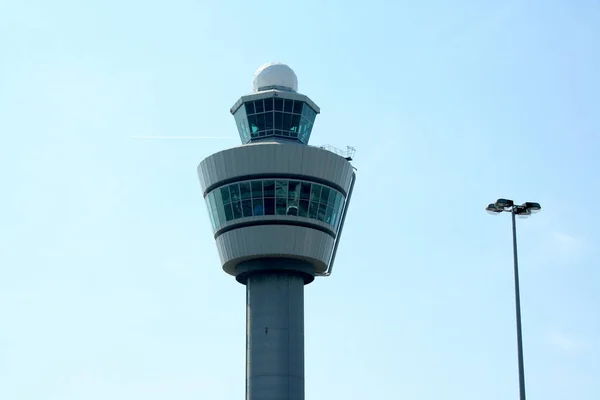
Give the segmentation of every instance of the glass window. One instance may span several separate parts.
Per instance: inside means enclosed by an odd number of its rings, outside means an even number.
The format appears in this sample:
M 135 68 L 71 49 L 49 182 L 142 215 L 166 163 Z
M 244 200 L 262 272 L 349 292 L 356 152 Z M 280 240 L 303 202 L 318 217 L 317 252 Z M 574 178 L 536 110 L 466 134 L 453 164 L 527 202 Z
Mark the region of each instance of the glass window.
M 335 205 L 336 199 L 339 194 L 338 192 L 331 190 L 327 205 L 330 207 L 334 207 Z
M 316 184 L 312 184 L 312 188 L 310 197 L 310 201 L 313 202 L 318 202 L 320 197 L 321 191 L 321 186 Z
M 287 198 L 287 196 L 288 182 L 284 180 L 278 180 L 274 183 L 276 183 L 276 197 L 279 198 Z
M 299 133 L 299 138 L 302 143 L 308 143 L 308 139 L 309 139 L 312 127 L 310 123 L 306 123 L 306 124 L 303 131 Z
M 337 230 L 338 215 L 340 214 L 335 210 L 333 210 L 332 214 L 332 218 L 331 225 L 333 225 Z
M 300 123 L 300 115 L 292 115 L 291 118 L 291 125 L 290 130 L 296 132 L 298 132 Z
M 299 199 L 300 181 L 289 181 L 288 186 L 288 215 L 298 215 Z
M 323 185 L 297 180 L 276 179 L 278 180 L 250 180 L 238 182 L 223 186 L 214 190 L 206 196 L 207 207 L 212 226 L 215 231 L 226 222 L 240 218 L 249 218 L 254 216 L 271 215 L 287 215 L 318 220 L 331 225 L 334 230 L 338 228 L 345 199 L 340 193 L 333 189 Z
M 275 185 L 273 180 L 267 180 L 263 182 L 264 190 L 264 196 L 267 197 L 275 197 Z
M 308 200 L 300 200 L 299 205 L 299 211 L 298 216 L 303 217 L 307 217 L 308 215 L 308 210 L 309 204 Z
M 275 213 L 275 199 L 273 198 L 265 198 L 264 201 L 264 211 L 265 215 L 274 215 Z
M 273 112 L 269 112 L 264 114 L 265 125 L 264 125 L 266 130 L 270 130 L 273 129 L 274 125 L 274 119 L 273 121 L 274 115 L 273 117 Z
M 287 199 L 285 198 L 277 198 L 276 201 L 276 214 L 279 215 L 286 215 L 287 213 L 287 209 L 286 211 L 287 205 Z
M 304 108 L 303 106 L 303 111 L 302 115 L 310 122 L 312 123 L 313 122 L 316 115 L 315 111 L 310 107 L 309 106 L 305 106 Z
M 319 203 L 311 202 L 310 201 L 308 216 L 310 218 L 315 219 L 317 218 L 318 204 Z
M 264 99 L 264 110 L 268 112 L 273 110 L 273 98 L 267 98 L 269 99 Z
M 222 200 L 221 200 L 223 204 L 227 204 L 230 203 L 231 199 L 230 201 L 229 187 L 227 186 L 220 188 L 220 193 Z M 219 200 L 221 199 L 217 199 L 217 201 Z
M 289 181 L 288 186 L 288 198 L 293 199 L 298 199 L 301 185 L 300 187 L 300 182 L 298 181 Z
M 327 207 L 326 209 L 325 218 L 325 222 L 327 223 L 331 223 L 333 211 L 333 208 L 331 207 Z
M 239 185 L 240 191 L 240 195 L 242 200 L 247 199 L 251 197 L 250 184 L 250 182 L 241 182 Z
M 251 184 L 252 197 L 255 198 L 262 198 L 263 194 L 262 189 L 262 181 L 260 180 L 256 181 L 252 181 Z
M 212 201 L 213 207 L 217 208 L 216 207 L 218 203 L 219 204 L 221 205 L 228 202 L 229 201 L 223 201 L 222 197 L 222 193 L 225 189 L 227 193 L 228 196 L 228 189 L 224 188 L 214 190 L 208 195 L 212 197 Z
M 230 206 L 229 204 L 225 204 L 220 201 L 220 196 L 215 196 L 215 205 L 217 212 L 216 216 L 215 214 L 215 219 L 218 225 L 220 225 L 224 224 L 227 220 L 226 218 L 225 209 L 229 207 L 230 210 Z
M 274 119 L 274 128 L 278 130 L 281 130 L 283 126 L 283 114 L 280 112 L 275 112 Z
M 260 131 L 264 131 L 265 129 L 265 114 L 263 113 L 255 115 L 254 117 L 256 118 L 256 124 L 259 132 Z
M 310 124 L 312 125 L 314 123 L 316 116 L 316 112 L 313 110 L 309 108 L 308 118 L 307 118 Z
M 255 198 L 252 200 L 253 210 L 253 215 L 255 216 L 259 216 L 264 215 L 264 210 L 263 199 L 261 198 Z
M 310 183 L 302 182 L 301 185 L 300 198 L 303 199 L 309 199 L 310 197 L 311 185 Z
M 326 205 L 328 204 L 328 200 L 330 191 L 330 189 L 326 187 L 322 187 L 322 189 L 320 197 L 320 203 Z
M 232 207 L 234 220 L 242 217 L 242 210 L 241 205 L 239 201 L 235 201 L 231 204 Z
M 229 185 L 230 192 L 231 202 L 235 202 L 240 200 L 239 185 L 236 183 L 234 184 Z
M 282 129 L 285 131 L 287 131 L 291 130 L 292 125 L 292 121 L 291 119 L 292 115 L 290 114 L 283 114 L 283 125 Z
M 325 222 L 326 208 L 328 207 L 324 204 L 319 204 L 318 209 L 317 219 L 320 221 Z
M 231 204 L 227 204 L 225 205 L 224 206 L 224 211 L 225 219 L 226 221 L 230 221 L 234 219 L 233 214 Z
M 209 214 L 209 217 L 213 231 L 216 227 L 216 224 L 214 218 L 214 212 L 212 206 L 212 197 L 210 193 L 206 198 L 206 204 L 207 210 Z
M 297 139 L 303 143 L 308 143 L 316 113 L 312 108 L 302 101 L 291 100 L 277 97 L 260 100 L 250 101 L 243 104 L 235 114 L 236 124 L 243 144 L 247 144 L 250 140 L 274 136 Z
M 250 217 L 253 215 L 253 211 L 252 202 L 251 200 L 243 200 L 242 203 L 242 209 L 243 217 Z
M 243 144 L 247 143 L 250 139 L 249 128 L 248 128 L 246 112 L 244 105 L 236 111 L 235 116 L 234 116 L 240 137 Z
M 277 111 L 283 111 L 283 106 L 284 100 L 280 98 L 274 98 L 274 109 Z
M 307 104 L 303 109 L 302 115 L 304 118 L 308 118 L 309 110 L 310 108 Z
M 302 113 L 302 109 L 303 103 L 302 101 L 295 101 L 293 107 L 293 113 L 296 114 L 300 114 Z
M 258 125 L 257 116 L 255 115 L 251 115 L 253 116 L 248 116 L 248 122 L 250 126 L 250 131 L 253 132 L 258 132 L 259 128 Z

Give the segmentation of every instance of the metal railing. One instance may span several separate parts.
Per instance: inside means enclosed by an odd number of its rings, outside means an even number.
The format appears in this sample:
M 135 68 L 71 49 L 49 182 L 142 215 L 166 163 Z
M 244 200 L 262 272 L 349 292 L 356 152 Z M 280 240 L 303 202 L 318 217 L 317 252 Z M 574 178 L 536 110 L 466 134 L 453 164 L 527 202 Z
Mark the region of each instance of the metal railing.
M 352 161 L 354 157 L 356 151 L 354 147 L 350 146 L 346 146 L 346 150 L 343 150 L 338 148 L 331 145 L 317 145 L 319 146 L 314 146 L 325 150 L 326 150 L 343 157 L 348 161 Z

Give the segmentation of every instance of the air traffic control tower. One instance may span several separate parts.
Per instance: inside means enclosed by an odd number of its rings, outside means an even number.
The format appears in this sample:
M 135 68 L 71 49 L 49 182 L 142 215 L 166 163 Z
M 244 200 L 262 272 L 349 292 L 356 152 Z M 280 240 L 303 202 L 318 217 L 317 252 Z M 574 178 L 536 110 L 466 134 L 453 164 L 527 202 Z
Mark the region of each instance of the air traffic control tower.
M 281 63 L 269 63 L 258 69 L 254 76 L 252 93 L 241 97 L 230 110 L 235 118 L 242 145 L 213 154 L 199 163 L 198 172 L 223 269 L 246 287 L 246 400 L 304 400 L 304 285 L 311 283 L 316 276 L 330 276 L 355 179 L 355 173 L 348 157 L 308 144 L 316 115 L 321 111 L 310 98 L 297 92 L 297 77 L 292 69 Z

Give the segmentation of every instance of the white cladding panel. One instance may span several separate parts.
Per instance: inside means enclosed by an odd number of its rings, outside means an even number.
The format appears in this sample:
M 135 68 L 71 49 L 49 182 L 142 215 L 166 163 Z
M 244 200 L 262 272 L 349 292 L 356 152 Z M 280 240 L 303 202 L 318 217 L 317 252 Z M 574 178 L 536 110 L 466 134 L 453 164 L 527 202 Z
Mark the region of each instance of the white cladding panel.
M 331 236 L 321 231 L 305 227 L 285 225 L 259 225 L 240 228 L 223 233 L 216 238 L 217 246 L 224 270 L 231 275 L 236 275 L 235 270 L 236 265 L 244 261 L 260 258 L 277 257 L 285 257 L 303 260 L 312 264 L 315 268 L 317 273 L 325 273 L 333 250 L 334 240 Z
M 313 178 L 332 183 L 342 189 L 344 195 L 347 196 L 352 178 L 353 168 L 347 160 L 336 154 L 326 150 L 301 144 L 289 143 L 264 142 L 249 144 L 215 153 L 202 161 L 198 167 L 198 173 L 202 189 L 205 196 L 207 188 L 240 178 L 260 175 L 265 177 L 275 174 L 285 174 L 295 176 L 302 176 L 309 180 Z

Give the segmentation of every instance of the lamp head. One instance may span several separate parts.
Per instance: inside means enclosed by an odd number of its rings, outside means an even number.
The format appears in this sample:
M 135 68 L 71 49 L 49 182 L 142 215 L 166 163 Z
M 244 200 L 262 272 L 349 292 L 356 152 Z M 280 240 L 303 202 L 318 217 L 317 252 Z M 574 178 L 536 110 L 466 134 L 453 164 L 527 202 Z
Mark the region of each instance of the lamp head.
M 486 207 L 486 211 L 491 214 L 496 215 L 504 211 L 503 210 L 503 209 L 498 208 L 495 203 L 491 203 Z
M 515 203 L 511 200 L 505 199 L 498 199 L 495 204 L 496 207 L 500 209 L 504 209 L 512 207 L 514 204 Z
M 519 206 L 515 206 L 513 209 L 513 213 L 517 216 L 522 218 L 526 218 L 527 216 L 531 215 L 531 210 L 524 206 L 526 205 L 523 205 Z
M 530 211 L 531 213 L 535 213 L 540 211 L 541 209 L 541 207 L 539 203 L 533 202 L 527 202 L 523 204 L 523 207 Z

